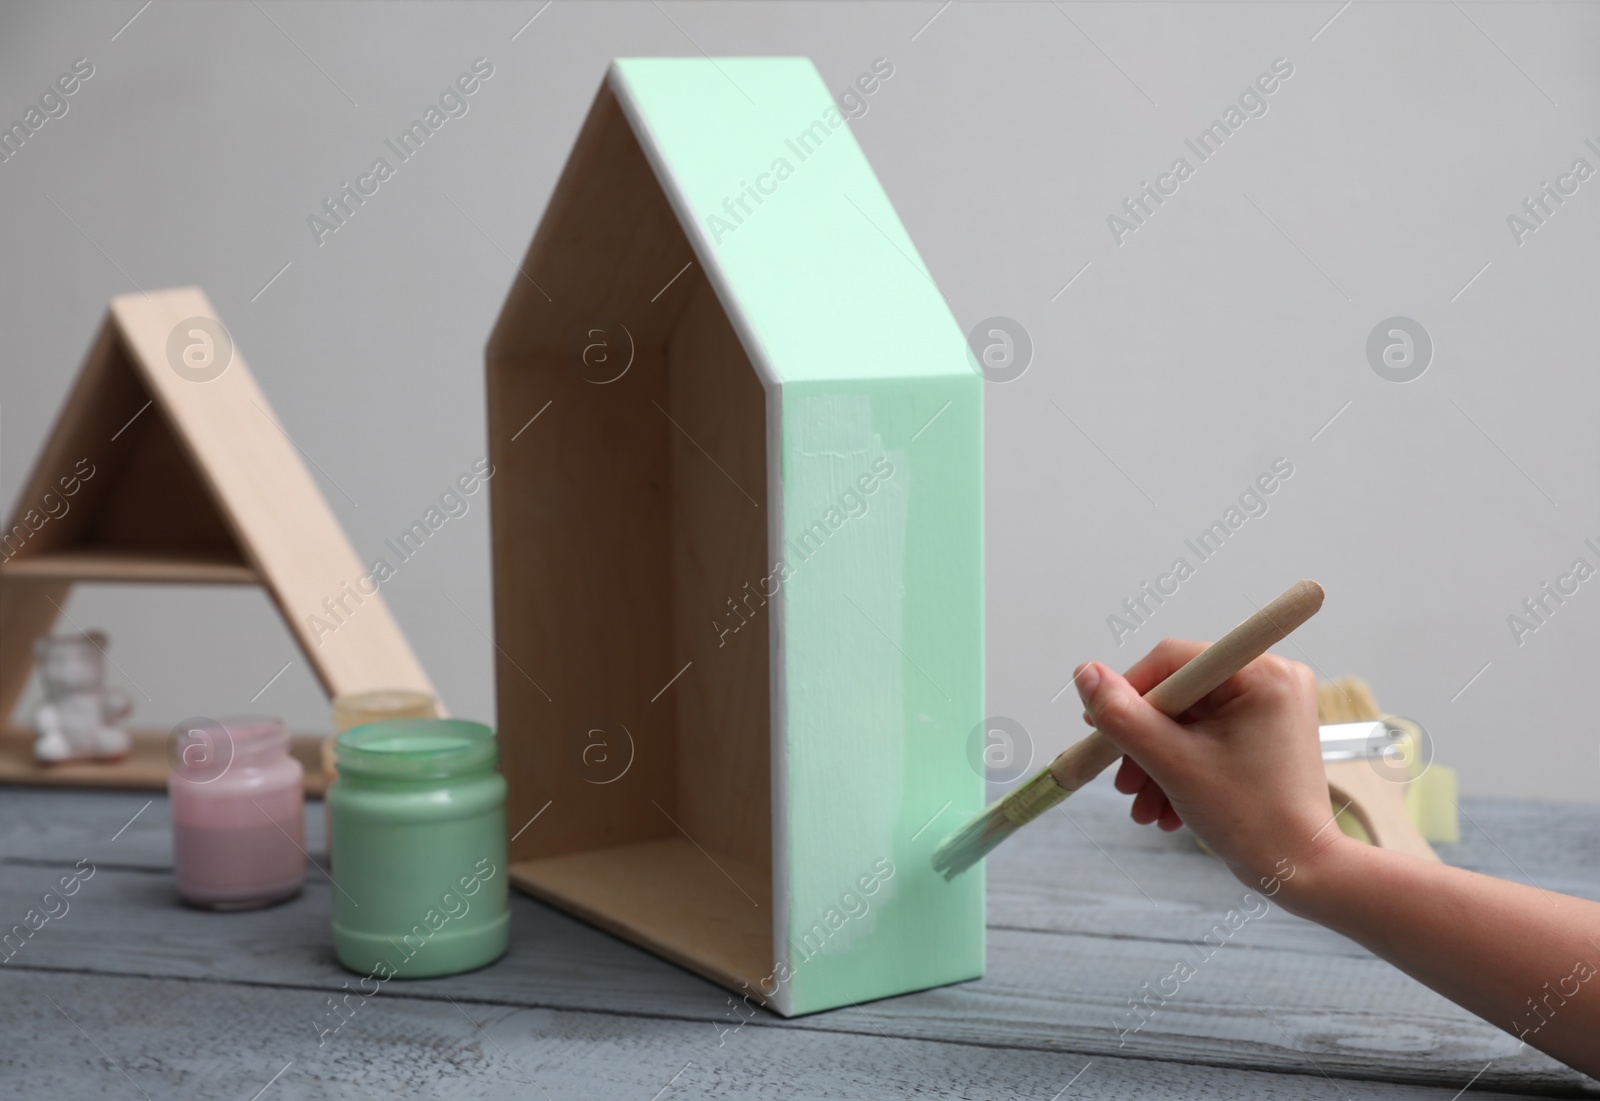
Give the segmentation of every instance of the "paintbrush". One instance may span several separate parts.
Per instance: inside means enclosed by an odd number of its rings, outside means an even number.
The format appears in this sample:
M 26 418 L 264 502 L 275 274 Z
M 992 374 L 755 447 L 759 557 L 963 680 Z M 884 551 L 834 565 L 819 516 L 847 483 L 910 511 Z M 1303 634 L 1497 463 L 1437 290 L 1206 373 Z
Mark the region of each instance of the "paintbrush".
M 1097 730 L 1065 750 L 1046 768 L 943 841 L 933 855 L 933 867 L 948 880 L 971 867 L 1012 834 L 1080 789 L 1123 754 L 1112 741 Z M 1178 716 L 1317 613 L 1325 594 L 1316 581 L 1300 580 L 1150 690 L 1143 697 L 1166 716 Z

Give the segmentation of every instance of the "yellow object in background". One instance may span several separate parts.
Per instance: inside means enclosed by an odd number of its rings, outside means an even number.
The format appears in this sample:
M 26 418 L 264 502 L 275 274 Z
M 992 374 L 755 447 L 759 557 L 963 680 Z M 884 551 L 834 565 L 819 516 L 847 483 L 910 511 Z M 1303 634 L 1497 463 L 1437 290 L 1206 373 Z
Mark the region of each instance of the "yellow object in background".
M 1425 747 L 1422 730 L 1412 719 L 1382 714 L 1368 685 L 1358 678 L 1348 677 L 1319 685 L 1319 723 L 1327 724 L 1380 720 L 1403 735 L 1400 741 L 1401 759 L 1409 763 L 1412 777 L 1403 794 L 1406 811 L 1423 837 L 1430 842 L 1459 842 L 1459 814 L 1457 802 L 1457 777 L 1454 770 L 1422 758 L 1431 757 L 1431 750 Z M 1370 838 L 1352 813 L 1346 811 L 1335 815 L 1341 830 L 1349 836 L 1370 843 Z
M 407 718 L 438 718 L 435 699 L 430 693 L 396 688 L 336 695 L 332 702 L 334 734 L 371 722 Z

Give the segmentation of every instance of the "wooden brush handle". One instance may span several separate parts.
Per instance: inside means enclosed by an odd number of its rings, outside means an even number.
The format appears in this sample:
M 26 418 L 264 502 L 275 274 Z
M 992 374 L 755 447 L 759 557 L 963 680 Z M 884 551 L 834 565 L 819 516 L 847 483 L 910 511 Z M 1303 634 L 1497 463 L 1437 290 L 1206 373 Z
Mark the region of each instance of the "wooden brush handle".
M 1173 718 L 1204 698 L 1227 679 L 1291 633 L 1319 610 L 1325 596 L 1320 584 L 1301 579 L 1150 690 L 1143 697 L 1160 712 Z M 1097 729 L 1082 740 L 1063 751 L 1048 768 L 1058 785 L 1069 792 L 1078 790 L 1123 755 L 1122 751 Z

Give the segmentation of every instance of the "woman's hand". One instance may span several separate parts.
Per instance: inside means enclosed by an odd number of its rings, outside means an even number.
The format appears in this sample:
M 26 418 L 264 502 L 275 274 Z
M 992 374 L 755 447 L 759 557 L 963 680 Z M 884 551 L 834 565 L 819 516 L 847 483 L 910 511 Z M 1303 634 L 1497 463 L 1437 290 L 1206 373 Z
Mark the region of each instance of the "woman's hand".
M 1600 1072 L 1600 904 L 1373 847 L 1346 837 L 1333 821 L 1318 737 L 1316 682 L 1306 667 L 1268 654 L 1252 662 L 1175 722 L 1140 697 L 1204 648 L 1199 642 L 1167 640 L 1122 676 L 1096 662 L 1079 667 L 1076 677 L 1088 720 L 1124 751 L 1117 788 L 1134 796 L 1132 818 L 1170 830 L 1186 823 L 1248 884 L 1294 912 L 1343 934 L 1460 1005 L 1525 1042 L 1593 1076 Z
M 1087 719 L 1126 754 L 1115 779 L 1118 790 L 1135 796 L 1131 811 L 1134 821 L 1172 830 L 1186 824 L 1246 883 L 1255 888 L 1274 878 L 1286 882 L 1344 836 L 1334 823 L 1319 743 L 1316 679 L 1306 666 L 1268 654 L 1256 659 L 1175 721 L 1159 713 L 1141 696 L 1203 650 L 1206 643 L 1166 639 L 1122 676 L 1100 663 L 1087 663 L 1074 674 Z

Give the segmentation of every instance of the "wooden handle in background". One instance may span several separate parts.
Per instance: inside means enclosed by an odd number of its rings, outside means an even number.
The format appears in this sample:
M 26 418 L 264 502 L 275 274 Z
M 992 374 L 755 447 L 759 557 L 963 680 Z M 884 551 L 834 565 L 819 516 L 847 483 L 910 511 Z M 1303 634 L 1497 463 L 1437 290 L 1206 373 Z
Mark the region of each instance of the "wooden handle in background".
M 1381 775 L 1367 758 L 1326 762 L 1325 769 L 1333 804 L 1349 812 L 1364 829 L 1372 846 L 1402 852 L 1437 863 L 1440 858 L 1420 832 L 1407 809 L 1405 801 L 1406 786 Z
M 1301 579 L 1143 695 L 1161 713 L 1173 718 L 1188 709 L 1309 619 L 1321 608 L 1325 593 L 1316 581 Z M 1063 751 L 1048 768 L 1055 780 L 1065 791 L 1077 791 L 1122 756 L 1121 750 L 1097 729 L 1087 737 Z

